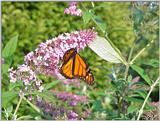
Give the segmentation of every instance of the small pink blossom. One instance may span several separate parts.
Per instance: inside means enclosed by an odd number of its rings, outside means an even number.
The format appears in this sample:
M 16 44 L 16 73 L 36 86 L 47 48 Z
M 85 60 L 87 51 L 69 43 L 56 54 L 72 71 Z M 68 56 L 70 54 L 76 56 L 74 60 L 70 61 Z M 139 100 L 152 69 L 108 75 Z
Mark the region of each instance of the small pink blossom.
M 30 101 L 34 98 L 31 96 L 32 95 L 28 96 L 28 100 Z
M 42 83 L 43 82 L 36 77 L 36 73 L 30 68 L 30 66 L 23 64 L 21 65 L 15 70 L 13 70 L 13 67 L 9 69 L 9 72 L 10 82 L 15 83 L 17 81 L 22 81 L 25 87 L 26 88 L 22 91 L 26 90 L 24 91 L 32 91 L 34 87 L 35 88 L 42 90 L 42 88 L 40 88 Z
M 71 2 L 69 7 L 64 10 L 65 15 L 66 14 L 69 14 L 77 16 L 82 16 L 82 12 L 80 8 L 79 10 L 77 7 L 77 2 Z

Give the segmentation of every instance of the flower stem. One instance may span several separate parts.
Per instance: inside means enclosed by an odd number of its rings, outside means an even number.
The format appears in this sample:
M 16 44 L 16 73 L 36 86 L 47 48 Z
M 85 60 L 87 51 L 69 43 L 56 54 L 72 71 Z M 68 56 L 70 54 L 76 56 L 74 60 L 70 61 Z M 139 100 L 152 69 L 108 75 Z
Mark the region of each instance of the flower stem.
M 40 113 L 40 109 L 31 103 L 27 98 L 23 97 L 23 98 L 33 109 L 39 113 Z
M 152 84 L 148 93 L 146 97 L 140 110 L 139 110 L 137 119 L 138 121 L 143 113 L 143 110 L 148 99 L 155 86 L 157 85 L 160 79 L 160 77 L 158 77 L 156 81 Z
M 131 60 L 130 64 L 133 64 L 134 61 L 146 50 L 146 48 L 150 46 L 154 41 L 152 40 L 151 42 L 147 44 L 145 48 L 144 48 Z
M 124 78 L 126 82 L 127 80 L 127 78 L 130 65 L 130 61 L 133 53 L 134 47 L 134 45 L 133 45 L 130 51 L 129 55 L 126 66 L 125 73 L 125 77 Z
M 13 120 L 16 120 L 16 114 L 22 101 L 23 97 L 24 96 L 20 96 L 20 98 L 15 110 L 14 114 L 13 115 Z

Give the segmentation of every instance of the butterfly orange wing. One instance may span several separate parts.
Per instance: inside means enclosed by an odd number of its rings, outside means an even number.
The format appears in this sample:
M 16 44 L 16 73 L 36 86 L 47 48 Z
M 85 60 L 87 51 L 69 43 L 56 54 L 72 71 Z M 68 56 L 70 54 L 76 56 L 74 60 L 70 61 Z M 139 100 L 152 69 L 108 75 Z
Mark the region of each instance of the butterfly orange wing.
M 90 70 L 85 62 L 80 56 L 81 55 L 76 54 L 74 60 L 74 66 L 73 75 L 77 77 L 83 78 L 86 82 L 87 84 L 92 85 L 94 83 L 94 79 L 93 75 L 90 71 Z
M 67 78 L 71 78 L 70 79 L 74 77 L 72 73 L 73 65 L 73 58 L 72 58 L 67 61 L 69 62 L 64 63 L 60 69 L 61 74 Z

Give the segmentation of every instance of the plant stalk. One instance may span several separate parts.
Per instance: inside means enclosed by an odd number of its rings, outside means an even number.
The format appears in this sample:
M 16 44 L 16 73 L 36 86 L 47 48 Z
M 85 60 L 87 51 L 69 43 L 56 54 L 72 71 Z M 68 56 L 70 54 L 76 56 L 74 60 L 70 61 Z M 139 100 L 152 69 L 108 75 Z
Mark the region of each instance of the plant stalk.
M 160 79 L 160 77 L 158 77 L 156 81 L 152 84 L 148 93 L 146 97 L 140 110 L 139 110 L 137 119 L 138 121 L 143 113 L 143 110 L 148 99 L 155 86 L 157 85 Z
M 13 120 L 16 120 L 16 114 L 22 101 L 23 97 L 24 96 L 20 96 L 20 98 L 15 110 L 14 114 L 13 115 Z
M 133 45 L 130 51 L 129 56 L 128 58 L 126 67 L 125 72 L 125 78 L 124 76 L 125 81 L 127 81 L 128 73 L 130 65 L 130 61 L 133 53 L 134 47 L 134 45 Z
M 150 46 L 154 41 L 152 40 L 151 42 L 147 44 L 145 48 L 144 48 L 131 60 L 130 64 L 133 64 L 134 61 L 146 50 L 146 48 Z

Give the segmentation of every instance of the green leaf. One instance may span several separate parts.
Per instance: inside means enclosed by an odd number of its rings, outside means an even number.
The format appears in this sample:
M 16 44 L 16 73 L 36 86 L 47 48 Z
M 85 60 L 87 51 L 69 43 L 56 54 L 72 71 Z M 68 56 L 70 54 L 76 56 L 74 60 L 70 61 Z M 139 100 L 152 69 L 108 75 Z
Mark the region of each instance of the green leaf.
M 9 91 L 11 91 L 17 87 L 23 87 L 23 82 L 21 81 L 16 81 L 16 83 L 10 83 L 9 86 Z
M 137 27 L 143 20 L 143 12 L 142 11 L 138 9 L 134 9 L 133 14 L 133 18 L 134 22 L 136 25 Z
M 10 67 L 12 62 L 12 58 L 11 57 L 7 57 L 6 59 L 5 57 L 5 62 L 6 63 L 2 64 L 2 74 L 8 74 L 8 70 Z
M 19 120 L 24 120 L 33 119 L 34 117 L 30 115 L 25 115 L 27 116 L 22 116 L 16 119 Z
M 143 90 L 134 90 L 134 93 L 136 93 L 141 97 L 144 99 L 146 98 L 147 94 L 148 93 Z
M 97 36 L 95 40 L 89 44 L 89 47 L 98 55 L 105 60 L 113 63 L 123 63 L 121 62 L 125 63 L 122 58 L 124 58 L 118 54 L 120 53 L 117 53 L 117 52 L 105 38 Z
M 10 116 L 12 113 L 13 109 L 13 105 L 11 105 L 6 108 L 2 107 L 4 108 L 4 113 L 7 120 L 8 120 Z
M 56 81 L 52 81 L 54 82 L 49 83 L 44 86 L 44 90 L 46 90 L 50 89 L 54 87 L 59 83 L 61 82 L 58 80 Z
M 10 92 L 12 91 L 6 91 L 8 92 L 3 92 L 2 95 L 2 107 L 6 108 L 8 104 L 9 103 L 15 98 L 18 96 L 18 92 L 13 92 L 15 91 Z
M 83 20 L 85 24 L 87 24 L 91 18 L 91 14 L 87 11 L 85 12 L 84 12 L 83 16 Z
M 10 40 L 6 45 L 3 50 L 2 52 L 2 56 L 5 58 L 12 56 L 16 49 L 18 40 L 18 35 L 17 35 L 12 38 Z
M 144 109 L 144 111 L 148 111 L 155 110 L 157 108 L 154 106 L 150 105 L 150 102 L 148 105 L 147 103 Z
M 148 76 L 145 72 L 141 67 L 135 65 L 131 65 L 132 69 L 136 71 L 145 81 L 147 84 L 151 85 L 152 83 L 152 82 Z
M 127 81 L 130 82 L 131 82 L 132 78 L 132 75 L 129 75 Z
M 157 68 L 155 67 L 159 67 L 160 63 L 160 61 L 155 59 L 150 59 L 152 60 L 149 60 L 146 62 L 147 61 L 143 62 L 141 63 L 147 65 Z
M 104 31 L 106 31 L 107 25 L 106 27 L 106 23 L 104 23 L 102 19 L 98 16 L 93 15 L 95 21 L 100 28 Z
M 134 97 L 125 97 L 126 100 L 132 102 L 137 102 L 141 103 L 145 100 Z
M 130 105 L 127 110 L 128 115 L 130 113 L 137 112 L 135 111 L 139 110 L 139 107 L 138 107 L 134 105 Z
M 102 105 L 100 100 L 96 100 L 93 104 L 93 107 L 92 107 L 94 111 L 98 111 L 102 110 Z
M 2 74 L 7 74 L 8 72 L 8 70 L 10 66 L 7 64 L 2 64 Z

